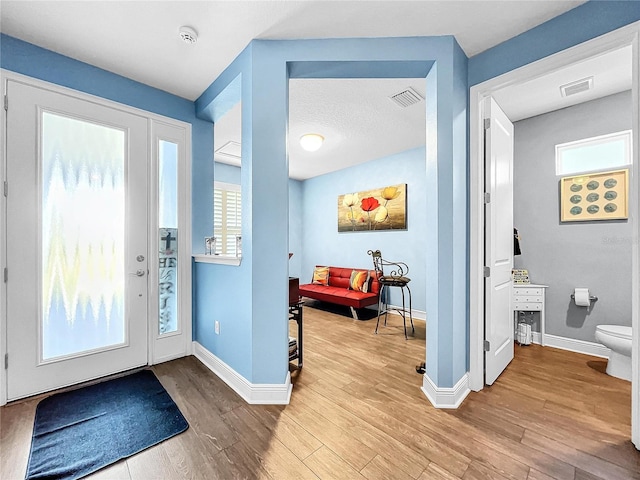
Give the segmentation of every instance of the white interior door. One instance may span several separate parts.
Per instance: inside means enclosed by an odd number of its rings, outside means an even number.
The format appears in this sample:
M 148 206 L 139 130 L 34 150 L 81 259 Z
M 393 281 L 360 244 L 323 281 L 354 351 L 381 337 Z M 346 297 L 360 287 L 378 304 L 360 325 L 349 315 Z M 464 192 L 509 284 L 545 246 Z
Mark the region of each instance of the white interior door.
M 514 357 L 514 326 L 511 302 L 513 255 L 513 154 L 514 144 L 512 124 L 493 98 L 488 98 L 485 106 L 485 190 L 489 195 L 489 202 L 485 204 L 485 265 L 489 267 L 489 276 L 485 278 L 485 383 L 491 385 Z
M 148 127 L 146 118 L 9 79 L 7 86 L 9 108 L 7 114 L 7 301 L 7 399 L 12 400 L 147 364 L 147 203 Z

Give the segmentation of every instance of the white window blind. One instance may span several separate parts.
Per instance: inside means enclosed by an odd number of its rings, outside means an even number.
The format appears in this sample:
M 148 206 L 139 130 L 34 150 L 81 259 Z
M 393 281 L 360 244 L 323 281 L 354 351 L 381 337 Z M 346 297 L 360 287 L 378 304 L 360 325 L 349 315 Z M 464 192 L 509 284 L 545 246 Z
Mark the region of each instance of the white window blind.
M 215 254 L 236 256 L 236 237 L 241 235 L 241 193 L 239 185 L 229 184 L 218 182 L 214 182 L 214 235 L 216 239 Z

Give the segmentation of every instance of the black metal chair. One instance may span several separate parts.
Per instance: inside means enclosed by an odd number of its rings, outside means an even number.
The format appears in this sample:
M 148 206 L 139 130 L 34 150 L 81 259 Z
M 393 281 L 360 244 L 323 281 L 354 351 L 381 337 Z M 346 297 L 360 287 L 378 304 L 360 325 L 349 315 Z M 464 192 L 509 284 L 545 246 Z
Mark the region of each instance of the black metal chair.
M 407 339 L 407 333 L 406 318 L 407 310 L 405 304 L 405 288 L 408 294 L 409 306 L 408 311 L 412 332 L 415 333 L 412 317 L 411 292 L 409 286 L 410 279 L 406 276 L 410 268 L 404 262 L 391 262 L 383 259 L 380 250 L 369 250 L 367 253 L 372 256 L 373 263 L 380 287 L 378 306 L 378 317 L 375 332 L 377 335 L 380 318 L 384 313 L 384 324 L 386 327 L 387 321 L 387 315 L 389 311 L 395 311 L 401 315 L 403 320 L 405 339 Z M 391 287 L 400 287 L 402 294 L 402 308 L 396 307 L 390 307 L 388 301 L 389 294 L 388 289 Z M 384 267 L 388 267 L 389 272 L 385 274 Z

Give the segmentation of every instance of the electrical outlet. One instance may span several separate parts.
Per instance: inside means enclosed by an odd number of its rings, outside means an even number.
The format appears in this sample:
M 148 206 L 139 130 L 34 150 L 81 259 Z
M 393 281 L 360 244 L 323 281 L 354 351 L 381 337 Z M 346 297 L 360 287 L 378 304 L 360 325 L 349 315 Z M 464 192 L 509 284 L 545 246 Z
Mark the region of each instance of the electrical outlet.
M 220 335 L 220 326 L 219 321 L 216 320 L 214 324 L 215 335 L 216 334 Z

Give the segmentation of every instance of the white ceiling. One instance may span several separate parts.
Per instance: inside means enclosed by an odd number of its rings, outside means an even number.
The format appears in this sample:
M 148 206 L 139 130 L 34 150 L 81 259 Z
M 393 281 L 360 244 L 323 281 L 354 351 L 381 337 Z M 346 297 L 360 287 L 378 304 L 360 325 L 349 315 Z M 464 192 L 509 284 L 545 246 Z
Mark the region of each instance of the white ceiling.
M 1 0 L 0 5 L 0 30 L 4 33 L 191 100 L 195 100 L 254 38 L 269 39 L 422 36 L 454 35 L 469 58 L 581 4 L 584 0 L 537 0 L 499 1 L 476 0 L 456 1 L 370 1 L 274 1 L 57 1 Z M 190 47 L 179 39 L 178 30 L 181 25 L 191 25 L 199 34 L 199 41 Z
M 426 79 L 358 79 L 304 80 L 296 79 L 290 81 L 289 157 L 291 178 L 302 180 L 424 145 L 425 141 L 425 101 L 406 108 L 399 107 L 387 97 L 411 86 L 424 97 Z M 632 49 L 628 46 L 566 67 L 548 75 L 533 79 L 524 83 L 503 88 L 494 94 L 495 99 L 513 122 L 631 89 L 632 82 Z M 238 105 L 215 125 L 216 149 L 230 140 L 240 142 L 240 109 Z M 567 97 L 562 97 L 559 86 L 593 76 L 593 89 Z M 326 139 L 322 148 L 315 152 L 305 152 L 300 146 L 298 140 L 303 133 L 321 133 Z M 216 160 L 237 165 L 241 163 L 217 156 Z
M 632 47 L 628 46 L 572 65 L 545 76 L 533 79 L 524 83 L 503 88 L 494 94 L 494 98 L 513 122 L 617 93 L 631 89 L 632 83 Z M 566 97 L 562 97 L 559 86 L 584 79 L 593 76 L 593 89 Z
M 155 1 L 23 1 L 1 0 L 0 5 L 0 30 L 4 33 L 191 100 L 196 99 L 252 39 L 417 36 L 454 35 L 466 54 L 470 57 L 579 5 L 585 1 L 542 1 L 536 0 L 488 1 L 484 0 L 446 1 L 313 1 Z M 425 79 L 294 80 L 290 82 L 289 156 L 291 178 L 305 179 L 423 145 L 425 141 L 424 102 L 402 109 L 386 97 L 411 86 L 424 96 Z M 216 150 L 229 140 L 240 142 L 240 109 L 239 104 L 215 125 Z M 521 105 L 537 85 L 525 87 L 525 95 L 515 89 L 504 94 L 504 103 L 514 116 L 529 115 L 526 111 L 546 103 L 535 97 L 532 105 Z M 321 133 L 326 139 L 322 149 L 313 153 L 303 151 L 297 142 L 302 133 Z M 181 25 L 190 25 L 200 34 L 196 45 L 187 45 L 179 39 L 178 30 Z M 229 162 L 229 158 L 215 156 L 217 160 Z M 602 61 L 591 66 L 605 65 Z
M 304 179 L 390 155 L 426 144 L 425 100 L 407 107 L 401 107 L 388 97 L 411 87 L 424 99 L 426 83 L 424 79 L 336 79 L 306 80 L 298 79 L 290 81 L 289 143 L 290 177 L 298 179 Z M 300 147 L 299 138 L 306 133 L 318 133 L 325 137 L 324 145 L 317 152 L 307 152 Z
M 291 178 L 302 180 L 424 145 L 426 128 L 424 100 L 404 108 L 399 106 L 387 97 L 411 87 L 424 98 L 425 92 L 425 79 L 296 79 L 290 81 L 289 132 L 289 170 Z M 240 129 L 241 121 L 240 104 L 238 104 L 215 124 L 213 149 L 217 150 L 229 141 L 241 143 Z M 299 138 L 306 133 L 320 133 L 325 139 L 323 145 L 317 152 L 307 152 L 300 147 Z M 239 166 L 240 161 L 220 155 L 215 155 L 216 161 Z

